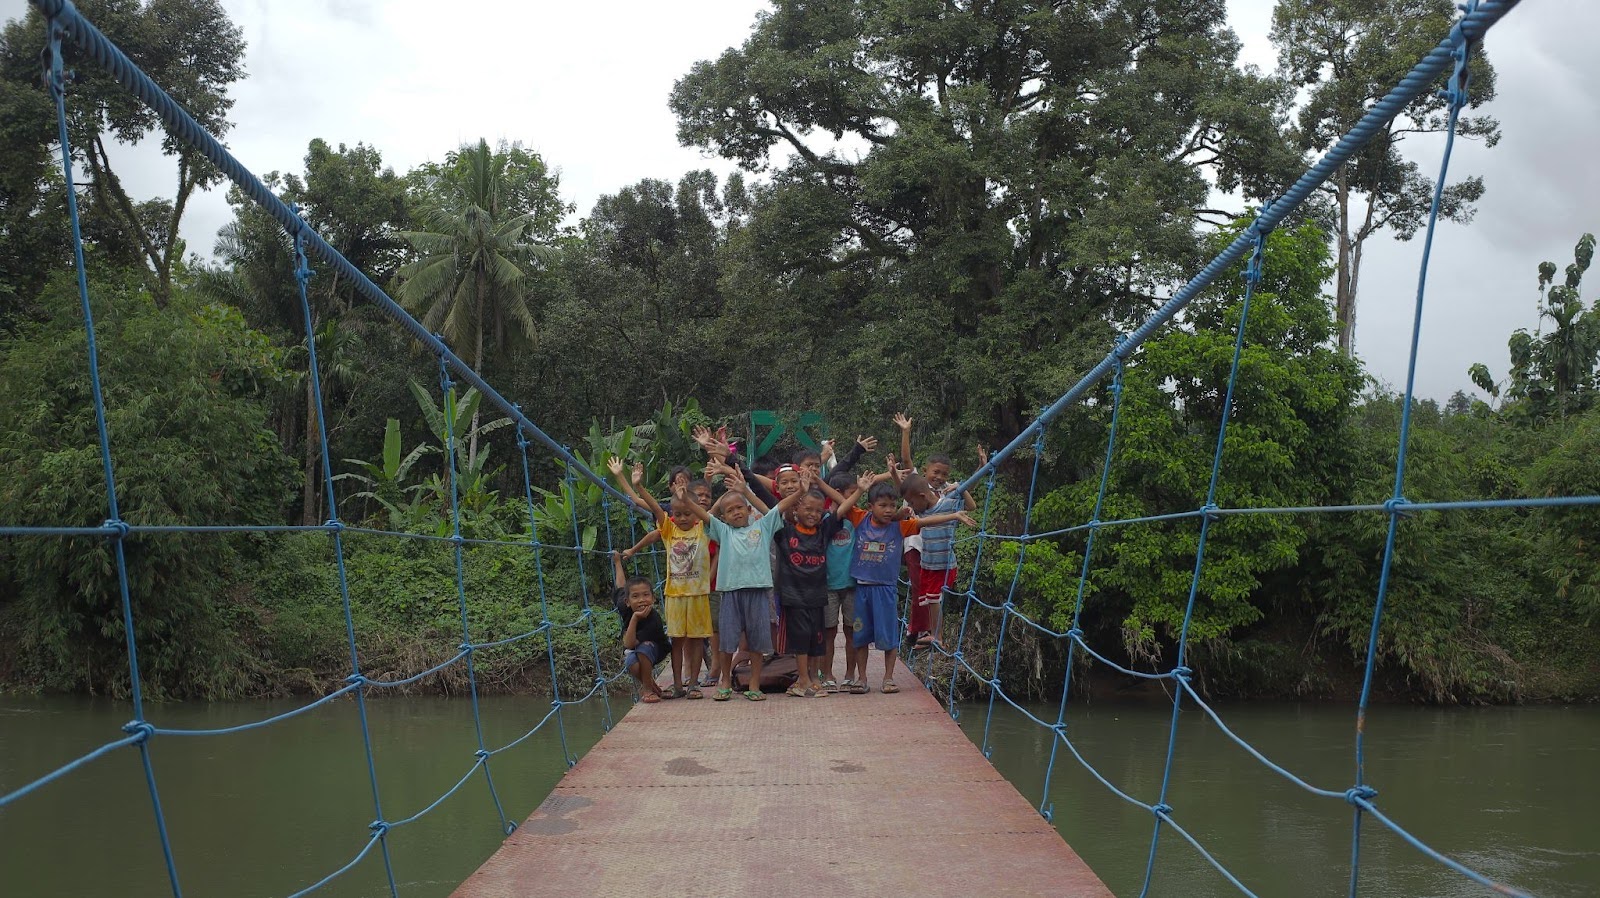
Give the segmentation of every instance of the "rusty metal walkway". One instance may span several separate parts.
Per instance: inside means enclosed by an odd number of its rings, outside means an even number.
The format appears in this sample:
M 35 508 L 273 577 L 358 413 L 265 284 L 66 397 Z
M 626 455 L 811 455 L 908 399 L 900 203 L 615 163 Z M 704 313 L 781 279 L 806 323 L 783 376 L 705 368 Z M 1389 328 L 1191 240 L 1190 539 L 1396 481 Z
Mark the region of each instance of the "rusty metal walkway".
M 682 700 L 635 706 L 573 769 L 493 857 L 454 892 L 455 898 L 506 898 L 536 895 L 896 894 L 1108 897 L 1112 895 L 1044 818 L 993 768 L 904 665 L 897 672 L 900 694 L 881 694 L 882 655 L 872 653 L 873 692 L 806 699 L 771 694 L 765 703 Z

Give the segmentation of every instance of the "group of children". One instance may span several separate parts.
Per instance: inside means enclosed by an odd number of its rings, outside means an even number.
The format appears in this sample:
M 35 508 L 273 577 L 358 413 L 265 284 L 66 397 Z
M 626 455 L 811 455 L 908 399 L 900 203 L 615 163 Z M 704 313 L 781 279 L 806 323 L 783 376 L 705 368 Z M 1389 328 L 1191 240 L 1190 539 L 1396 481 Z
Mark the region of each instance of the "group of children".
M 701 687 L 715 683 L 714 701 L 732 699 L 736 661 L 749 660 L 747 700 L 764 701 L 760 686 L 763 663 L 777 652 L 795 656 L 796 680 L 786 692 L 794 697 L 820 697 L 834 692 L 865 693 L 868 654 L 874 645 L 884 653 L 883 693 L 898 692 L 894 677 L 900 643 L 897 585 L 903 560 L 909 560 L 913 593 L 910 635 L 921 644 L 937 639 L 940 596 L 956 582 L 955 524 L 975 525 L 967 515 L 974 500 L 948 483 L 951 463 L 946 455 L 931 455 L 920 470 L 897 467 L 892 454 L 883 473 L 853 473 L 859 458 L 876 448 L 876 439 L 862 436 L 844 457 L 834 460 L 830 442 L 820 452 L 802 451 L 787 465 L 746 467 L 723 433 L 697 427 L 694 436 L 707 455 L 703 479 L 692 479 L 688 468 L 675 469 L 669 477 L 671 497 L 665 509 L 642 485 L 643 468 L 636 463 L 629 477 L 621 458 L 607 463 L 621 490 L 652 513 L 658 526 L 637 545 L 613 555 L 617 610 L 623 626 L 624 664 L 638 682 L 643 702 L 704 697 Z M 661 541 L 667 568 L 660 610 L 649 579 L 627 575 L 622 562 L 655 541 Z M 843 682 L 832 679 L 839 625 L 849 632 Z M 911 419 L 901 414 L 894 419 L 901 432 L 901 459 L 910 459 Z M 670 657 L 672 673 L 670 688 L 656 683 L 655 666 Z M 713 483 L 720 479 L 725 491 L 713 501 Z M 704 656 L 711 676 L 698 678 Z

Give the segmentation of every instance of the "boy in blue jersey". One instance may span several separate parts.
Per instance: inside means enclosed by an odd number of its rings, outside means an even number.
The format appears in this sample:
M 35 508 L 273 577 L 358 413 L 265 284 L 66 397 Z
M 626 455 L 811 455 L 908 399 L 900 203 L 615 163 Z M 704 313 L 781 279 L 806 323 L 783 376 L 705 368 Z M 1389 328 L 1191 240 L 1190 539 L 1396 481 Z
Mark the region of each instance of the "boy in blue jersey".
M 850 570 L 856 588 L 853 647 L 857 654 L 857 671 L 865 672 L 869 647 L 874 644 L 883 651 L 885 665 L 883 693 L 899 692 L 893 678 L 900 640 L 896 590 L 906 536 L 920 533 L 923 527 L 958 521 L 974 527 L 975 523 L 964 511 L 898 520 L 902 494 L 927 489 L 926 482 L 919 474 L 903 477 L 899 491 L 889 483 L 877 483 L 870 489 L 868 509 L 852 508 L 844 512 L 856 530 Z M 868 692 L 864 681 L 850 691 L 857 694 Z

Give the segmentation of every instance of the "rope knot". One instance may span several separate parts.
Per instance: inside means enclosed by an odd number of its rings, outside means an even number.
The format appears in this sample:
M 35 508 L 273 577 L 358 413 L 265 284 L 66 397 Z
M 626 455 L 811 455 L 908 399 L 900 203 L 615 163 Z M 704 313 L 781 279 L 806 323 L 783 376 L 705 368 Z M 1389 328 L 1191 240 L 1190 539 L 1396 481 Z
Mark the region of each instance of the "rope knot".
M 460 532 L 456 532 L 449 537 L 449 541 L 458 548 L 464 545 L 465 539 Z
M 1221 519 L 1218 506 L 1213 503 L 1207 503 L 1200 508 L 1202 516 L 1206 521 L 1215 522 Z
M 1013 602 L 1008 599 L 1008 600 L 1001 605 L 1002 609 L 1006 612 L 1014 613 L 1016 611 L 1016 607 Z
M 302 253 L 301 262 L 294 270 L 294 275 L 296 279 L 302 286 L 306 285 L 314 274 L 314 271 L 304 261 L 304 257 Z
M 491 754 L 486 750 L 481 748 L 474 752 L 474 757 L 481 762 L 487 761 Z
M 1067 739 L 1067 724 L 1063 721 L 1059 721 L 1052 725 L 1051 728 L 1052 732 L 1057 736 L 1063 739 Z
M 1187 683 L 1192 677 L 1193 672 L 1191 668 L 1181 665 L 1174 668 L 1171 673 L 1173 678 Z
M 1082 630 L 1077 627 L 1073 627 L 1064 634 L 1069 640 L 1082 641 L 1084 634 Z
M 472 653 L 476 647 L 473 643 L 467 642 L 463 642 L 458 646 L 458 650 L 464 653 Z
M 323 529 L 333 533 L 341 532 L 345 529 L 345 525 L 339 520 L 334 518 L 330 518 L 321 525 Z
M 367 678 L 359 672 L 357 672 L 344 679 L 344 682 L 356 685 L 362 685 L 368 682 Z
M 1041 807 L 1040 812 L 1042 817 L 1048 822 L 1053 822 L 1053 801 Z
M 123 539 L 130 535 L 131 529 L 127 523 L 119 519 L 107 519 L 102 525 L 108 532 L 109 537 L 117 539 Z
M 1104 523 L 1098 518 L 1092 518 L 1086 523 L 1086 527 L 1091 530 L 1095 530 Z
M 1359 806 L 1359 802 L 1367 802 L 1374 798 L 1377 794 L 1376 790 L 1369 786 L 1363 785 L 1358 785 L 1347 790 L 1344 794 L 1345 800 L 1352 805 Z
M 121 729 L 125 732 L 136 737 L 135 744 L 144 744 L 154 735 L 155 729 L 152 724 L 141 720 L 134 720 L 123 725 Z
M 1411 504 L 1404 496 L 1398 496 L 1387 500 L 1383 503 L 1383 507 L 1386 512 L 1395 515 L 1410 517 L 1412 514 L 1405 509 Z
M 377 837 L 381 838 L 385 836 L 390 829 L 390 824 L 382 819 L 376 820 L 369 824 L 369 830 L 373 832 Z
M 1169 805 L 1162 802 L 1152 806 L 1152 811 L 1156 816 L 1170 818 L 1173 808 Z

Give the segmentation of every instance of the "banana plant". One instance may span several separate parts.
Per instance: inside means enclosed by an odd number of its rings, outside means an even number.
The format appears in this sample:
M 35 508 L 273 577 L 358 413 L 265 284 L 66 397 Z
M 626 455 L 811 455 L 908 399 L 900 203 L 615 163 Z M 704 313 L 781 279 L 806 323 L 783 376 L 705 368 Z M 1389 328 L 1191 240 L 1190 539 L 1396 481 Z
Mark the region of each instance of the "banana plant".
M 359 459 L 343 459 L 360 470 L 335 475 L 334 481 L 351 480 L 365 485 L 366 489 L 348 498 L 375 502 L 387 512 L 390 529 L 405 531 L 415 529 L 429 514 L 420 496 L 421 486 L 406 483 L 414 466 L 424 457 L 440 450 L 424 442 L 404 453 L 399 420 L 391 417 L 387 421 L 381 458 L 376 462 Z

